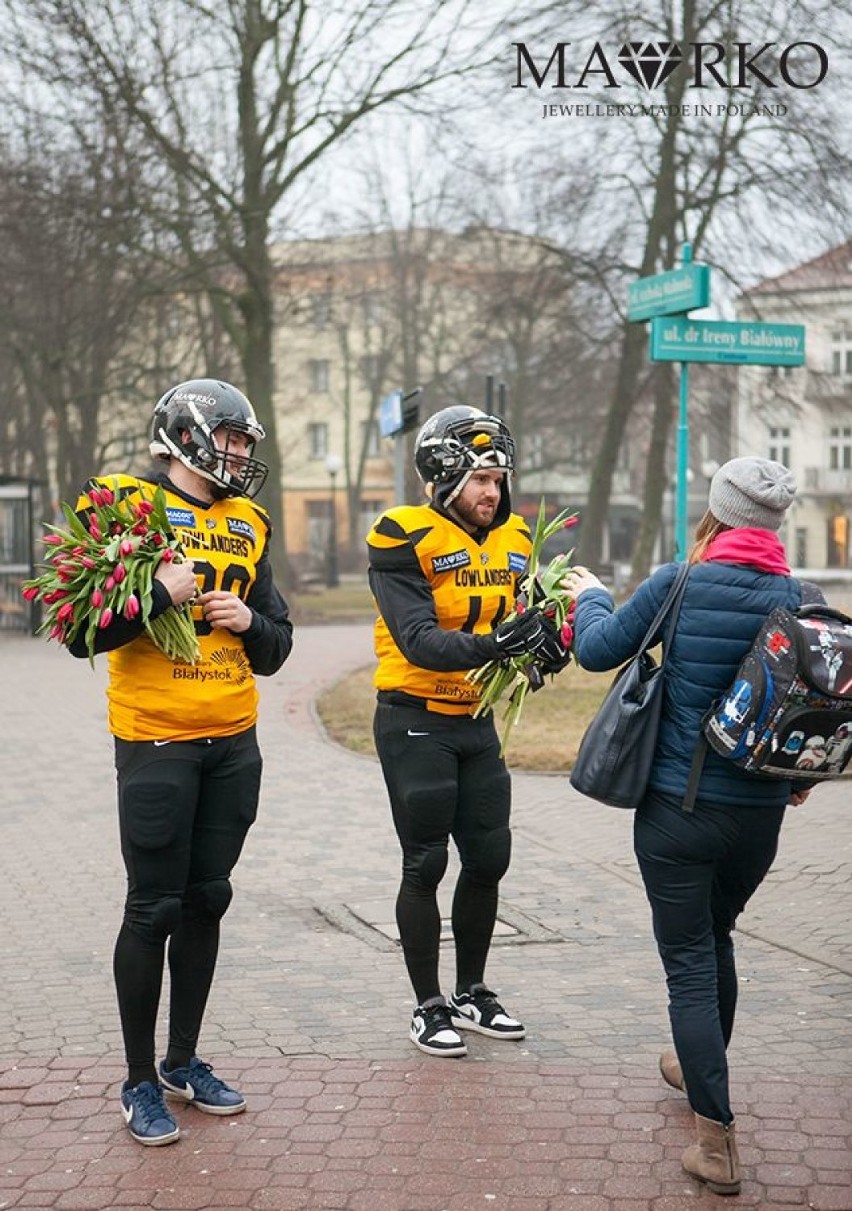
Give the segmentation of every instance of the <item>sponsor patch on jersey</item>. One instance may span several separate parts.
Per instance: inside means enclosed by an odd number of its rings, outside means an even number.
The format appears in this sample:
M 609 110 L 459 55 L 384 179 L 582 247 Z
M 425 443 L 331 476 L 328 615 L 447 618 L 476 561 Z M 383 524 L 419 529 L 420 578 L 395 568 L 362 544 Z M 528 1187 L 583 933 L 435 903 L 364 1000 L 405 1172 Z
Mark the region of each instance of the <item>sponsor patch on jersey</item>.
M 166 507 L 166 513 L 169 521 L 172 525 L 177 526 L 196 527 L 196 518 L 193 510 L 176 507 Z
M 509 570 L 513 572 L 522 573 L 525 569 L 527 564 L 527 560 L 525 556 L 518 553 L 510 552 L 508 556 L 509 564 Z
M 470 565 L 471 561 L 470 553 L 463 549 L 433 558 L 432 563 L 433 574 L 437 574 Z
M 245 519 L 229 517 L 225 519 L 229 533 L 233 534 L 237 534 L 248 538 L 252 543 L 256 543 L 256 533 L 254 527 Z

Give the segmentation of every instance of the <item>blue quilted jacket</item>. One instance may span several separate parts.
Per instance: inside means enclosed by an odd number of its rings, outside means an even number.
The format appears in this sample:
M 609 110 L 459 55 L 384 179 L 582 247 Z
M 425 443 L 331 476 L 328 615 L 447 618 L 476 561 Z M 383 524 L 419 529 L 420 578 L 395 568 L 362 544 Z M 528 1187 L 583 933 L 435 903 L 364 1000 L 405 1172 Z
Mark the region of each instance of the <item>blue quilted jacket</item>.
M 649 785 L 650 790 L 683 796 L 703 713 L 730 685 L 737 668 L 769 612 L 778 605 L 795 611 L 801 604 L 801 585 L 795 578 L 731 563 L 709 562 L 694 565 L 689 573 L 676 630 L 666 663 L 664 702 L 656 754 Z M 606 589 L 589 589 L 580 595 L 576 609 L 574 650 L 581 666 L 594 672 L 615 669 L 635 653 L 674 580 L 678 564 L 661 566 L 618 611 Z M 744 773 L 712 752 L 707 753 L 696 798 L 726 804 L 781 806 L 789 801 L 792 785 L 786 780 L 768 780 Z

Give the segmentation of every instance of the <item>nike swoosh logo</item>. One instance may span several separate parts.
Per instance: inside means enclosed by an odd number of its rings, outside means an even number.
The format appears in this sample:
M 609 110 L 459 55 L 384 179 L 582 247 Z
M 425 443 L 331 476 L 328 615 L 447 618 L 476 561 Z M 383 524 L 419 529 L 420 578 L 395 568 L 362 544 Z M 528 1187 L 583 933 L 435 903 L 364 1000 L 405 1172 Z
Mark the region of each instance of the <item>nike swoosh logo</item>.
M 129 1124 L 133 1114 L 133 1105 L 126 1107 L 122 1102 L 121 1107 L 122 1114 L 125 1120 L 125 1122 Z
M 427 732 L 419 732 L 408 729 L 408 736 L 414 737 L 427 736 L 431 734 Z
M 168 740 L 154 740 L 153 743 L 155 747 L 161 747 L 167 745 L 172 742 Z

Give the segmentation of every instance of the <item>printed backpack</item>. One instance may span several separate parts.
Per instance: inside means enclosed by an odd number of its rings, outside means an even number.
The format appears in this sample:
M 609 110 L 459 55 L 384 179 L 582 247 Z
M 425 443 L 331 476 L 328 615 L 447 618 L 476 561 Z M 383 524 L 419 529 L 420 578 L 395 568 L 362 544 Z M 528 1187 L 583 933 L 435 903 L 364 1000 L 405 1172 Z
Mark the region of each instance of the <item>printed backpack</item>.
M 793 612 L 780 607 L 771 611 L 739 667 L 730 688 L 704 715 L 702 740 L 697 746 L 684 805 L 690 811 L 707 747 L 749 773 L 810 783 L 842 776 L 852 756 L 852 618 L 824 604 L 812 604 Z

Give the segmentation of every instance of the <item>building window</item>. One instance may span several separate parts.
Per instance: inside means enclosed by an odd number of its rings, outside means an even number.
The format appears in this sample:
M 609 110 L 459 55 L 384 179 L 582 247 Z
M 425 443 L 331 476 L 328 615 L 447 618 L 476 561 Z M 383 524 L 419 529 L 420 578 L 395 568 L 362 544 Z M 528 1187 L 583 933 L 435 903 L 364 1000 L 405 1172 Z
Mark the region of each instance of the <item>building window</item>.
M 328 393 L 330 388 L 330 362 L 325 359 L 312 359 L 309 363 L 309 369 L 310 391 L 313 393 Z
M 314 328 L 318 331 L 321 331 L 328 327 L 331 319 L 331 295 L 327 293 L 312 296 L 311 303 L 312 319 Z
M 790 466 L 790 427 L 769 427 L 769 440 L 768 455 L 769 459 L 779 462 L 786 466 Z
M 829 433 L 829 469 L 834 470 L 852 470 L 852 426 L 831 426 Z
M 829 518 L 827 522 L 828 531 L 827 536 L 827 567 L 844 568 L 848 567 L 849 543 L 849 519 L 844 515 L 836 515 Z
M 363 307 L 364 323 L 367 328 L 378 325 L 381 320 L 383 307 L 381 296 L 374 294 L 369 294 L 364 296 L 363 301 Z
M 308 423 L 308 432 L 309 456 L 312 459 L 323 459 L 327 456 L 329 448 L 328 423 Z
M 536 433 L 524 436 L 524 453 L 523 466 L 529 470 L 537 470 L 542 468 L 544 464 L 545 448 L 544 434 Z
M 852 377 L 852 330 L 841 330 L 832 332 L 831 373 L 836 376 L 843 377 Z
M 377 379 L 381 371 L 381 360 L 378 354 L 372 353 L 362 357 L 360 365 L 362 378 L 368 386 L 371 386 Z
M 361 422 L 361 433 L 362 447 L 367 458 L 374 458 L 380 456 L 379 433 L 378 426 L 376 421 Z
M 797 568 L 802 568 L 807 567 L 807 539 L 808 533 L 806 528 L 796 528 L 795 532 L 794 563 Z
M 383 512 L 385 505 L 383 501 L 378 499 L 365 498 L 361 500 L 359 508 L 359 522 L 361 533 L 366 534 L 369 532 L 378 516 Z

